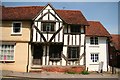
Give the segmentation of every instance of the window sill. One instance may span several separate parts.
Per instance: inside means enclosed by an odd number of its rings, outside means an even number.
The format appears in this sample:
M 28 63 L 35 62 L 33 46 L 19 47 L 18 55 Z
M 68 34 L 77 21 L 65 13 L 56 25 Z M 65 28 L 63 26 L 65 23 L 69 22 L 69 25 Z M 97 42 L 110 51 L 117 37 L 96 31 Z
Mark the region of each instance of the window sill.
M 21 33 L 11 33 L 11 36 L 21 36 L 23 34 Z
M 96 63 L 97 64 L 89 64 L 92 65 L 100 65 Z
M 80 59 L 77 58 L 68 58 L 68 61 L 76 61 Z
M 14 63 L 16 61 L 14 60 L 4 60 L 6 61 L 0 60 L 0 63 Z
M 50 58 L 51 61 L 57 61 L 61 60 L 61 58 Z
M 88 47 L 94 47 L 99 48 L 99 45 L 91 45 Z
M 92 63 L 91 61 L 90 65 L 99 65 L 99 62 L 94 62 Z

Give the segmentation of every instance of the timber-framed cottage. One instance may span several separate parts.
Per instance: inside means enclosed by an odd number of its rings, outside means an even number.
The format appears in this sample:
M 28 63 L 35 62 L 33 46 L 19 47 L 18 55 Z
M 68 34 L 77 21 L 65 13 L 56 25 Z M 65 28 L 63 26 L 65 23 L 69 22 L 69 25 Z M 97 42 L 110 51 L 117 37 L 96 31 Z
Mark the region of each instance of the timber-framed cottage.
M 20 71 L 24 72 L 28 71 L 28 72 L 33 69 L 38 69 L 41 67 L 51 66 L 53 67 L 58 66 L 56 67 L 63 66 L 83 66 L 90 71 L 98 71 L 100 66 L 99 63 L 103 61 L 103 63 L 102 67 L 103 71 L 107 71 L 108 63 L 107 59 L 108 57 L 108 41 L 110 37 L 109 33 L 99 21 L 87 21 L 81 11 L 77 10 L 58 10 L 53 7 L 49 4 L 45 5 L 47 6 L 38 6 L 8 7 L 2 7 L 2 27 L 0 27 L 1 30 L 2 28 L 2 38 L 0 41 L 2 41 L 1 45 L 0 46 L 0 59 L 3 70 L 7 70 Z

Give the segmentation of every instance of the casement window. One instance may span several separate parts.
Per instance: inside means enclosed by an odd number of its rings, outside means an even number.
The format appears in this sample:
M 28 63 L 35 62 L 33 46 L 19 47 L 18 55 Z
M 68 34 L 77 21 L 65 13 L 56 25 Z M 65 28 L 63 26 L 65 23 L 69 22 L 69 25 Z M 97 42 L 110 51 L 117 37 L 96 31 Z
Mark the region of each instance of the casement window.
M 12 33 L 15 34 L 21 34 L 22 27 L 22 23 L 20 22 L 13 22 L 12 25 Z
M 71 25 L 70 28 L 71 33 L 76 33 L 74 34 L 79 33 L 80 33 L 80 26 L 76 25 Z
M 68 47 L 68 59 L 71 60 L 78 59 L 79 57 L 79 47 Z
M 42 25 L 42 31 L 44 32 L 48 32 L 56 30 L 55 29 L 55 23 L 53 22 L 49 23 L 47 22 L 43 22 Z
M 90 37 L 90 44 L 93 45 L 98 45 L 98 37 Z
M 49 54 L 50 60 L 60 60 L 61 59 L 61 55 L 62 47 L 64 46 L 60 45 L 50 45 L 49 50 Z
M 0 45 L 0 61 L 14 61 L 14 45 L 8 45 L 4 44 L 6 45 L 2 44 L 4 45 Z
M 61 58 L 61 52 L 56 52 L 54 49 L 54 51 L 50 53 L 50 56 L 49 54 L 51 61 L 53 58 L 53 60 L 57 59 L 56 60 Z
M 98 62 L 99 60 L 99 54 L 97 53 L 91 53 L 91 61 L 94 62 Z

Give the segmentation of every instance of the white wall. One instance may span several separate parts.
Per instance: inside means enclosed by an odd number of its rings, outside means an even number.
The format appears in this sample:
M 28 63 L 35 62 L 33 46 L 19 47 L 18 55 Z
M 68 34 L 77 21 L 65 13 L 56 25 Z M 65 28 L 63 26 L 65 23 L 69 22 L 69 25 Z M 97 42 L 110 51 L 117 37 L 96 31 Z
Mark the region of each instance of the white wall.
M 91 71 L 98 71 L 99 69 L 99 62 L 103 61 L 104 62 L 103 65 L 103 71 L 107 71 L 107 51 L 108 53 L 107 49 L 108 51 L 106 42 L 107 38 L 105 37 L 99 37 L 98 40 L 99 44 L 97 45 L 90 45 L 90 37 L 86 37 L 86 69 L 88 66 L 88 70 Z M 98 53 L 99 55 L 99 61 L 97 63 L 93 63 L 91 60 L 90 54 L 92 53 Z

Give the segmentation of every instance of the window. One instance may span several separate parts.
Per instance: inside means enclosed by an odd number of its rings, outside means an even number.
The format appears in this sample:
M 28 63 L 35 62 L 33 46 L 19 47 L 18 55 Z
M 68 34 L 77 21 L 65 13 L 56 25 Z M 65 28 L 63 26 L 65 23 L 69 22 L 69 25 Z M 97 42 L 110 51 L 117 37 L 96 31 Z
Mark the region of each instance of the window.
M 85 32 L 85 30 L 83 26 L 81 26 L 81 33 L 84 34 Z
M 22 23 L 20 22 L 13 22 L 12 24 L 13 30 L 12 28 L 12 33 L 21 33 L 21 31 Z
M 71 59 L 75 59 L 79 58 L 79 47 L 68 47 L 68 58 Z
M 90 37 L 90 44 L 94 45 L 98 45 L 98 37 Z
M 71 33 L 80 33 L 80 26 L 76 25 L 71 25 L 70 27 Z
M 14 45 L 0 45 L 0 61 L 13 61 L 14 59 Z
M 54 31 L 54 29 L 55 23 L 47 23 L 43 22 L 42 25 L 42 31 L 49 32 L 50 31 Z
M 98 62 L 99 58 L 99 55 L 95 53 L 93 54 L 91 54 L 91 61 L 94 62 Z
M 50 61 L 51 60 L 60 60 L 61 58 L 61 53 L 63 46 L 64 45 L 50 45 L 49 50 Z

